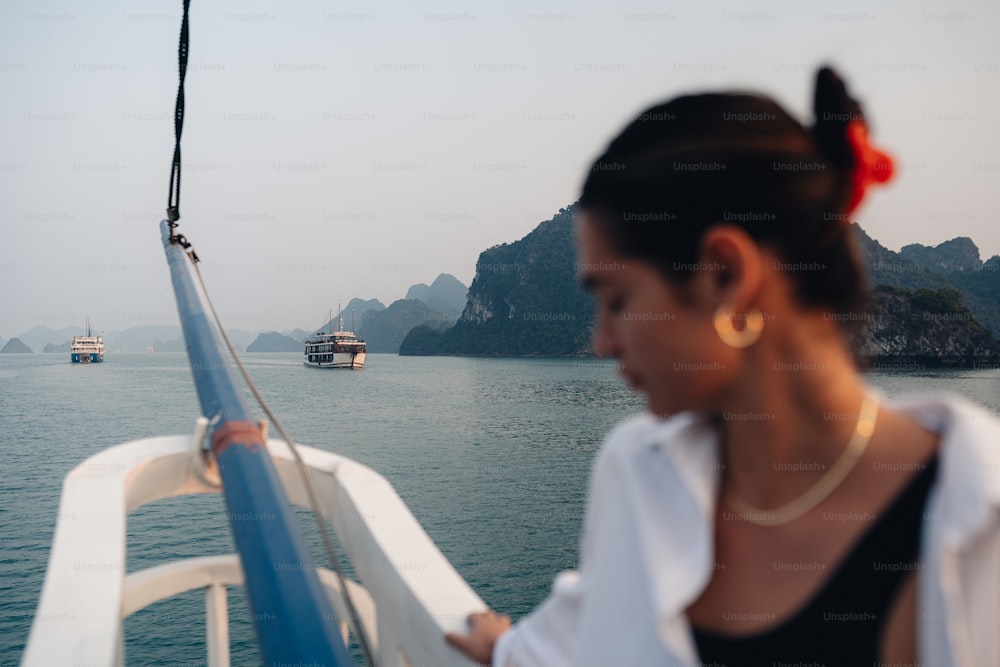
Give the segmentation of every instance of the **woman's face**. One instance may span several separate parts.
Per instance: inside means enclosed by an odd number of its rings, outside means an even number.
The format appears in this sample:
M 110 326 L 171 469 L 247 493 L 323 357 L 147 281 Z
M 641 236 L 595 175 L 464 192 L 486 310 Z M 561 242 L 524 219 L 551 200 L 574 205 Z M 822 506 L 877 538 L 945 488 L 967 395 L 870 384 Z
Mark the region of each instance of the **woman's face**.
M 628 384 L 646 396 L 649 410 L 658 415 L 667 416 L 683 410 L 708 410 L 717 404 L 720 394 L 735 372 L 734 350 L 725 346 L 715 333 L 713 322 L 714 304 L 700 303 L 698 283 L 703 280 L 698 274 L 683 289 L 668 282 L 652 264 L 620 254 L 607 240 L 593 213 L 584 210 L 577 213 L 575 226 L 578 260 L 577 277 L 594 298 L 597 308 L 592 348 L 596 355 L 616 358 L 619 362 L 619 371 Z

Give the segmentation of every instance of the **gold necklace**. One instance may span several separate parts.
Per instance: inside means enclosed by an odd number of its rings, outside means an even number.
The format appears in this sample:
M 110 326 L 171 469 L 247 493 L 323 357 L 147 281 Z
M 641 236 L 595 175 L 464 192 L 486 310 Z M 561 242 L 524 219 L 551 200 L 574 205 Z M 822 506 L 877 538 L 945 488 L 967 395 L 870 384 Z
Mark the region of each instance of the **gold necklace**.
M 750 504 L 732 491 L 726 494 L 726 502 L 741 515 L 739 518 L 756 525 L 767 527 L 783 525 L 805 514 L 827 498 L 843 481 L 852 470 L 865 451 L 875 428 L 879 404 L 878 400 L 866 394 L 862 403 L 856 427 L 844 451 L 827 472 L 811 487 L 798 497 L 785 505 L 774 509 L 761 509 Z

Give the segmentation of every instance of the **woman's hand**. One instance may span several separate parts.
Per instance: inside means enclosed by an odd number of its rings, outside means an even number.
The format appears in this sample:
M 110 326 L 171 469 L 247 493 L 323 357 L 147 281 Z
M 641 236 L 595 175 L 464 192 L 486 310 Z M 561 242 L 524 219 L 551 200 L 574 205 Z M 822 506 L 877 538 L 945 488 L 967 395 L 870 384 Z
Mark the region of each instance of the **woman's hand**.
M 469 633 L 465 635 L 454 633 L 448 633 L 445 637 L 446 642 L 478 663 L 491 665 L 493 649 L 497 639 L 512 626 L 509 616 L 491 611 L 471 613 L 467 619 L 470 627 Z

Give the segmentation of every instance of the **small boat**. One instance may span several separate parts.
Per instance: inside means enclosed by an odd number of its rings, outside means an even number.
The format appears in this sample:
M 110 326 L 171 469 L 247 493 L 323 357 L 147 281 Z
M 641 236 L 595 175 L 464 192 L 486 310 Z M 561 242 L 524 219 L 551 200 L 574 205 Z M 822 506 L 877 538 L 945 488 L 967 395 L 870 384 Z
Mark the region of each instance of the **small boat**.
M 101 336 L 93 336 L 91 329 L 89 318 L 87 319 L 87 334 L 84 336 L 75 336 L 72 341 L 70 350 L 72 363 L 92 363 L 103 362 L 104 358 L 104 344 Z
M 342 368 L 359 369 L 364 367 L 366 356 L 366 343 L 350 331 L 344 331 L 342 315 L 338 312 L 338 326 L 336 330 L 317 332 L 314 337 L 305 341 L 304 359 L 304 365 L 308 367 L 323 368 Z M 331 329 L 333 320 L 331 316 L 330 321 Z

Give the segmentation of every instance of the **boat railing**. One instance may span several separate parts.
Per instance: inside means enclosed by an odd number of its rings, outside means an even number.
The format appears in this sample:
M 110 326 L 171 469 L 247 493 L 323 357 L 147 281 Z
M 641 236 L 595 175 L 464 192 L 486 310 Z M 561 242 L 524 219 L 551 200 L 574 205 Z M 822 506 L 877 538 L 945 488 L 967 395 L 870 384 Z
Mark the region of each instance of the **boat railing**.
M 127 514 L 148 503 L 175 496 L 220 492 L 214 472 L 204 464 L 200 431 L 193 436 L 154 437 L 122 444 L 95 454 L 72 470 L 64 481 L 59 514 L 46 578 L 22 664 L 46 667 L 59 664 L 124 665 L 123 619 L 154 603 L 197 588 L 205 590 L 206 664 L 212 667 L 229 666 L 229 630 L 226 588 L 244 584 L 244 573 L 237 554 L 222 554 L 171 561 L 131 573 L 126 570 Z M 444 643 L 444 633 L 463 629 L 467 614 L 486 607 L 435 545 L 386 479 L 369 468 L 341 455 L 299 445 L 323 518 L 331 525 L 360 581 L 346 583 L 378 665 L 468 667 L 472 663 Z M 270 439 L 266 447 L 291 503 L 308 507 L 307 494 L 290 449 L 283 441 Z M 339 620 L 348 618 L 338 580 L 330 570 L 319 568 L 317 574 Z M 230 521 L 256 521 L 263 517 L 230 517 Z M 347 642 L 347 623 L 339 622 L 341 634 Z

